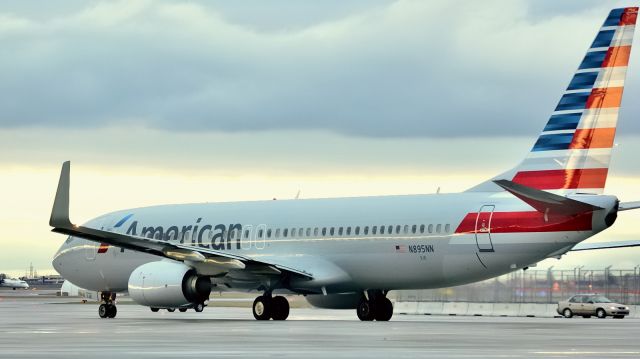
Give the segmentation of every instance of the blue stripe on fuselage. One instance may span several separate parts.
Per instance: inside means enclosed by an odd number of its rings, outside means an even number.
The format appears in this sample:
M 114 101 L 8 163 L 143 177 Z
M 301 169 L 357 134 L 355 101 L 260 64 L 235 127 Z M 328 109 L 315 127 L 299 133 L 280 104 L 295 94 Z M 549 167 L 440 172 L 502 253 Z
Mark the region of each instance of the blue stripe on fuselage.
M 128 214 L 119 221 L 114 225 L 114 228 L 120 227 L 123 224 L 130 218 L 134 215 L 132 214 Z

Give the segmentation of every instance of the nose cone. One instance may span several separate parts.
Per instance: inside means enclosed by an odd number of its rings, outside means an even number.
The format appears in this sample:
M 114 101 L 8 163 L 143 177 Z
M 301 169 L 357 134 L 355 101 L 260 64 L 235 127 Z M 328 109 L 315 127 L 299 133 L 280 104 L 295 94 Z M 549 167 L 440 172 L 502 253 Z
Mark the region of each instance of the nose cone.
M 62 276 L 65 277 L 64 271 L 66 258 L 68 256 L 67 252 L 68 252 L 70 247 L 71 237 L 69 237 L 61 246 L 56 253 L 53 258 L 52 263 L 53 268 Z

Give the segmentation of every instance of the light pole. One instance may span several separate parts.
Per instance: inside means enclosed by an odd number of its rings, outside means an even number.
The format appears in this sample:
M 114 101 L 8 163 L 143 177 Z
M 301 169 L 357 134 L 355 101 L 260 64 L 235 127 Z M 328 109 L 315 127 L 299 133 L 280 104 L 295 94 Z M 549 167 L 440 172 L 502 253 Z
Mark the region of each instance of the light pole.
M 580 293 L 580 283 L 581 271 L 584 266 L 584 265 L 573 268 L 575 269 L 574 270 L 574 278 L 576 281 L 576 294 Z M 577 276 L 576 278 L 576 274 L 577 272 Z

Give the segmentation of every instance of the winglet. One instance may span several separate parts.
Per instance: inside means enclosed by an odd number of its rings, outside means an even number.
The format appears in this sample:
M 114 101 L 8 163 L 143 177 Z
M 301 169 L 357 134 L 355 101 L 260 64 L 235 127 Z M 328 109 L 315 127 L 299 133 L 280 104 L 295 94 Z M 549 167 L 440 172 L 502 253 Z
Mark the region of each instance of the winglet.
M 59 180 L 56 194 L 52 210 L 49 224 L 53 227 L 60 228 L 69 228 L 73 226 L 69 218 L 69 199 L 70 177 L 70 160 L 63 163 Z
M 570 215 L 594 211 L 603 209 L 603 208 L 548 192 L 529 187 L 504 179 L 492 181 L 504 189 L 525 202 L 540 212 L 566 215 Z

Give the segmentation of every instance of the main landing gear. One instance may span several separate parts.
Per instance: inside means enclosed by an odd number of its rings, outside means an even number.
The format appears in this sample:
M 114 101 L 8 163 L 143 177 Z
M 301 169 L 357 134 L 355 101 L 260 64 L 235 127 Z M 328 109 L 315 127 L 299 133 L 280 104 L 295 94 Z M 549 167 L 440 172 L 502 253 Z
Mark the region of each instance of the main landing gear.
M 358 304 L 357 309 L 356 308 L 358 318 L 362 321 L 389 321 L 393 314 L 393 305 L 390 300 L 386 296 L 386 291 L 367 291 L 368 295 L 364 295 Z
M 270 293 L 265 293 L 265 295 L 260 296 L 255 299 L 253 305 L 253 315 L 256 320 L 267 320 L 271 319 L 276 320 L 286 320 L 289 314 L 290 307 L 287 299 L 282 296 L 278 296 L 272 297 Z
M 98 313 L 100 317 L 104 319 L 107 318 L 115 318 L 117 313 L 117 308 L 115 304 L 116 293 L 110 292 L 101 292 L 101 301 L 103 302 L 99 307 Z

